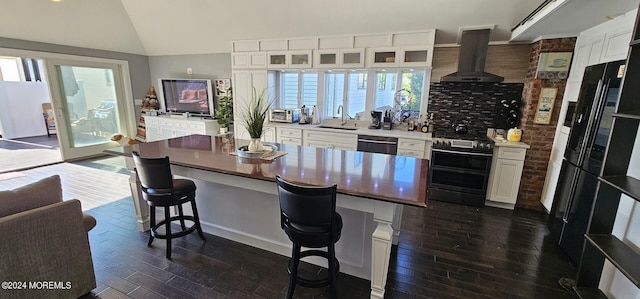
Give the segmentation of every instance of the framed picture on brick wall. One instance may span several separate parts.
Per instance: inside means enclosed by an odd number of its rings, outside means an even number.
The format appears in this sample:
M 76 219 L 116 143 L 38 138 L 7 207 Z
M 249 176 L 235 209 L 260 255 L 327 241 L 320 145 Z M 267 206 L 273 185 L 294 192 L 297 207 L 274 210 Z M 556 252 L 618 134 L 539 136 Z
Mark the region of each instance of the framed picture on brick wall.
M 568 75 L 572 57 L 573 52 L 553 52 L 549 53 L 540 53 L 538 64 L 536 72 L 536 78 L 543 79 L 566 79 Z
M 558 88 L 542 88 L 540 94 L 536 111 L 536 114 L 533 122 L 537 124 L 550 124 L 553 108 L 557 93 Z

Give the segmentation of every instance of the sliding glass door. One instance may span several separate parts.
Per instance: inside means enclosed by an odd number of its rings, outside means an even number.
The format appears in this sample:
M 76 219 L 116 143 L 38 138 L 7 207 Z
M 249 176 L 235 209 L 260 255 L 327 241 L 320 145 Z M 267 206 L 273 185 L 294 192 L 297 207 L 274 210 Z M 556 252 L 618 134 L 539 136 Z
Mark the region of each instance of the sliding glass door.
M 110 139 L 113 134 L 120 133 L 126 135 L 130 131 L 127 124 L 126 112 L 129 108 L 127 107 L 123 85 L 122 66 L 117 64 L 53 59 L 47 59 L 47 67 L 48 79 L 51 92 L 63 160 L 75 159 L 100 154 L 105 149 L 116 145 Z

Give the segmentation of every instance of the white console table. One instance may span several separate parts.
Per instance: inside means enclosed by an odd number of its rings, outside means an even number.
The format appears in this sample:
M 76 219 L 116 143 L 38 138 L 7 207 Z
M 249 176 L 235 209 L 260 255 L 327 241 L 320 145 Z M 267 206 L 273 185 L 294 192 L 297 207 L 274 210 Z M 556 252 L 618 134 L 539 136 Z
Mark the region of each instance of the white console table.
M 186 118 L 171 116 L 145 116 L 146 136 L 147 142 L 162 140 L 195 134 L 215 136 L 218 132 L 220 127 L 216 120 L 199 118 L 196 117 Z

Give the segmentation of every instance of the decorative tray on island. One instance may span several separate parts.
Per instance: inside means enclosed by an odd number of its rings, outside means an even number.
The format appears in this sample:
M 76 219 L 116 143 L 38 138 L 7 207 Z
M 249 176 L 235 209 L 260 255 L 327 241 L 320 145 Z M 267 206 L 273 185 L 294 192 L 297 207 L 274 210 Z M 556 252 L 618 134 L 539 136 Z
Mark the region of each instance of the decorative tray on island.
M 237 156 L 243 158 L 264 158 L 269 156 L 277 151 L 277 147 L 275 145 L 269 144 L 263 144 L 263 150 L 261 151 L 249 151 L 248 146 L 249 145 L 241 146 L 237 149 Z

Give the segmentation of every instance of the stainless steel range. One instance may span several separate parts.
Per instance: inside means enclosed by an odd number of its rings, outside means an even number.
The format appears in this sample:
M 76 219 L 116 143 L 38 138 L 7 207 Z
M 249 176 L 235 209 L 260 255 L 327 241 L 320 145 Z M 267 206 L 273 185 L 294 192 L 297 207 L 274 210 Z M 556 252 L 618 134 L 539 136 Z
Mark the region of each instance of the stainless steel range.
M 494 146 L 485 136 L 463 134 L 459 135 L 441 136 L 434 138 L 430 162 L 430 171 L 428 187 L 429 199 L 462 204 L 480 207 L 484 206 Z

